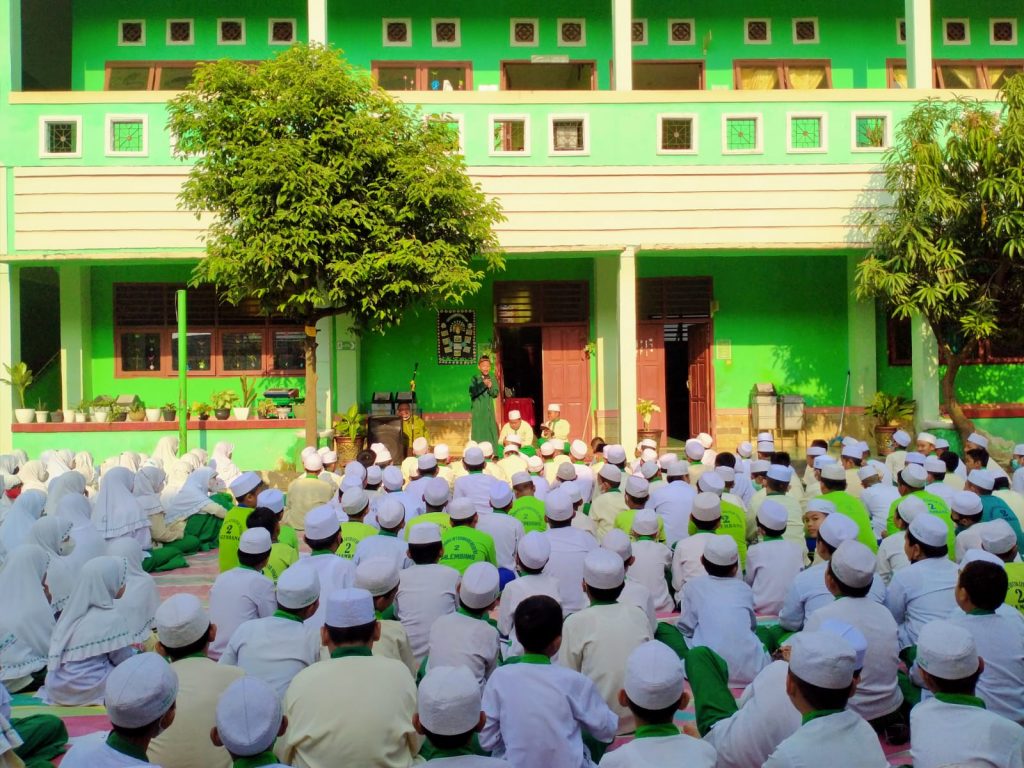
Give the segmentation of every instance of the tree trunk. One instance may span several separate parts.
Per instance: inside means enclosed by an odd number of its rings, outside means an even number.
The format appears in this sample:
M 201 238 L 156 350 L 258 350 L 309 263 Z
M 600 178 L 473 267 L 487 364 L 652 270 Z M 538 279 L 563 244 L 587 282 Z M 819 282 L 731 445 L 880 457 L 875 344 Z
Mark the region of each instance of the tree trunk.
M 306 446 L 318 447 L 317 388 L 316 352 L 317 346 L 315 320 L 308 320 L 305 327 L 304 349 L 305 355 L 305 442 Z
M 961 352 L 955 355 L 947 353 L 947 362 L 946 369 L 941 381 L 941 390 L 947 411 L 962 441 L 975 430 L 973 423 L 964 413 L 956 393 L 956 377 L 967 352 Z

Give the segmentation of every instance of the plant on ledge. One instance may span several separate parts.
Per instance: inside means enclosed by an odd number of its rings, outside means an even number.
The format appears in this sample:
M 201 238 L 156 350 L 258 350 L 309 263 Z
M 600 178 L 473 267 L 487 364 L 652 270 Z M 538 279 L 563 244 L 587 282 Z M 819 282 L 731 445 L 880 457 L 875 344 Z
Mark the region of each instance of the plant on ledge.
M 219 420 L 227 419 L 230 413 L 230 409 L 238 402 L 238 395 L 234 391 L 228 390 L 222 391 L 211 393 L 211 400 L 216 418 Z
M 0 382 L 7 384 L 13 387 L 17 395 L 17 408 L 25 408 L 25 394 L 28 387 L 33 383 L 34 379 L 33 372 L 28 367 L 25 362 L 18 362 L 13 367 L 6 364 L 4 366 L 7 373 L 7 378 L 0 378 Z
M 276 418 L 276 405 L 271 399 L 264 399 L 257 405 L 257 413 L 260 419 L 269 419 Z
M 214 408 L 209 404 L 201 402 L 194 402 L 191 407 L 191 414 L 200 420 L 208 420 Z
M 344 414 L 338 414 L 334 424 L 335 436 L 345 438 L 351 440 L 365 436 L 365 423 L 366 415 L 359 412 L 358 405 L 354 403 L 350 407 Z
M 652 420 L 655 413 L 660 413 L 662 408 L 652 400 L 642 399 L 642 398 L 637 401 L 637 410 L 638 414 L 641 418 L 644 429 L 649 429 Z
M 874 418 L 879 426 L 895 426 L 913 417 L 916 407 L 915 401 L 900 395 L 892 395 L 879 391 L 875 395 L 870 405 L 865 408 L 865 415 Z

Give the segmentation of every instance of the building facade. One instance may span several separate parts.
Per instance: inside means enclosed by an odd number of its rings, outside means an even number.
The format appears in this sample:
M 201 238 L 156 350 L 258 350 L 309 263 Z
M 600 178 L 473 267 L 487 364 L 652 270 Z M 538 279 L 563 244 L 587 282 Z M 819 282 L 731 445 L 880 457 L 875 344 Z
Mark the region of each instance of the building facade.
M 729 448 L 750 435 L 750 390 L 759 382 L 804 399 L 806 429 L 798 440 L 835 435 L 845 402 L 847 427 L 877 390 L 915 396 L 920 423 L 942 428 L 934 342 L 921 324 L 891 322 L 876 306 L 853 298 L 853 274 L 868 239 L 857 223 L 864 211 L 883 204 L 878 166 L 899 122 L 922 98 L 967 95 L 994 101 L 1002 80 L 1024 69 L 1018 5 L 1007 0 L 955 4 L 947 0 L 868 0 L 849 7 L 813 0 L 796 11 L 771 0 L 728 7 L 705 0 L 684 4 L 647 0 L 420 3 L 354 4 L 328 0 L 155 0 L 140 10 L 118 0 L 0 0 L 0 36 L 10 50 L 0 65 L 0 361 L 29 361 L 38 378 L 27 399 L 60 411 L 100 395 L 135 394 L 152 408 L 177 399 L 177 334 L 173 296 L 202 254 L 203 221 L 177 209 L 175 196 L 188 170 L 166 128 L 166 100 L 189 82 L 195 62 L 227 57 L 256 62 L 297 41 L 329 42 L 403 100 L 456 130 L 470 175 L 505 208 L 498 236 L 508 255 L 506 271 L 489 276 L 479 293 L 440 318 L 472 325 L 478 352 L 496 355 L 508 396 L 531 401 L 538 416 L 545 403 L 560 402 L 576 433 L 632 442 L 637 428 L 636 400 L 651 399 L 662 407 L 652 424 L 674 442 L 705 430 Z M 436 437 L 459 445 L 467 438 L 470 364 L 453 362 L 437 312 L 423 311 L 384 334 L 351 338 L 343 317 L 319 325 L 320 413 L 368 404 L 374 392 L 407 390 L 415 369 L 417 401 Z M 250 375 L 260 388 L 302 386 L 301 329 L 218 304 L 211 292 L 190 291 L 188 344 L 189 400 L 202 400 Z M 1021 418 L 1023 340 L 993 342 L 960 374 L 970 414 L 995 435 L 1011 440 Z M 13 400 L 0 396 L 0 450 L 84 445 L 147 450 L 168 424 L 13 426 Z M 234 434 L 242 463 L 261 462 L 268 451 L 292 461 L 301 445 L 299 423 L 224 423 L 196 433 L 200 442 Z

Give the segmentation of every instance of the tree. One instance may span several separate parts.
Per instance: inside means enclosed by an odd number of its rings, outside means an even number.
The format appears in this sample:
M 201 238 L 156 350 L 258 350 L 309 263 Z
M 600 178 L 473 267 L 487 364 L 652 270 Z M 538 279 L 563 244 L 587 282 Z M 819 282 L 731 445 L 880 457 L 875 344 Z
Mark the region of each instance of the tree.
M 856 269 L 856 292 L 859 298 L 878 297 L 893 317 L 906 319 L 919 312 L 934 333 L 945 368 L 941 380 L 941 397 L 958 433 L 965 437 L 974 427 L 961 408 L 956 385 L 957 375 L 964 362 L 978 352 L 980 343 L 1022 330 L 1021 303 L 1024 287 L 1024 77 L 1009 78 L 1001 93 L 1002 109 L 974 100 L 920 102 L 900 125 L 894 146 L 884 156 L 884 188 L 892 202 L 865 214 L 863 222 L 873 236 L 868 252 Z
M 222 299 L 234 304 L 254 299 L 265 314 L 276 313 L 305 324 L 306 439 L 310 445 L 316 441 L 316 322 L 322 318 L 343 313 L 351 317 L 355 334 L 397 325 L 411 307 L 459 301 L 478 290 L 486 271 L 504 267 L 492 226 L 502 218 L 498 204 L 489 200 L 469 178 L 448 126 L 394 100 L 334 50 L 326 47 L 298 45 L 259 65 L 227 60 L 198 66 L 192 85 L 169 104 L 169 126 L 181 154 L 195 162 L 179 196 L 179 206 L 201 215 L 212 214 L 205 240 L 206 254 L 193 271 L 192 284 L 212 283 Z

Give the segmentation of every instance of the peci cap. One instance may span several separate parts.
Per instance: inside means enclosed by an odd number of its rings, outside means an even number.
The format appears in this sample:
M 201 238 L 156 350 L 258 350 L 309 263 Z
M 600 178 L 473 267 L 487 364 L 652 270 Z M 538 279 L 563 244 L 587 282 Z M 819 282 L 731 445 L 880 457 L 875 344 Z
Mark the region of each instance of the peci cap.
M 850 644 L 855 653 L 855 671 L 863 668 L 867 651 L 867 640 L 860 630 L 853 626 L 837 619 L 826 619 L 819 627 L 819 631 L 835 634 Z
M 913 451 L 907 453 L 905 461 L 906 465 L 918 465 L 923 467 L 924 460 L 926 458 L 923 453 Z
M 508 421 L 514 421 L 521 420 L 521 412 L 515 409 L 511 409 L 508 414 Z
M 400 491 L 404 484 L 404 479 L 400 467 L 392 466 L 388 466 L 383 469 L 382 474 L 382 483 L 386 491 Z
M 575 480 L 577 476 L 575 466 L 569 462 L 563 462 L 558 465 L 556 472 L 556 478 L 562 481 L 571 481 Z
M 698 480 L 697 486 L 700 491 L 713 493 L 720 496 L 724 490 L 725 486 L 725 482 L 721 476 L 713 472 L 703 472 Z
M 621 483 L 622 475 L 622 471 L 614 463 L 606 462 L 601 468 L 598 473 L 598 476 L 610 483 L 615 484 Z
M 452 521 L 459 521 L 468 520 L 477 514 L 474 503 L 470 498 L 462 497 L 463 498 L 454 499 L 448 504 L 447 511 L 449 516 Z
M 492 484 L 490 492 L 490 504 L 493 509 L 504 509 L 513 503 L 514 499 L 512 489 L 507 483 L 501 482 L 496 482 Z
M 517 546 L 517 555 L 524 566 L 534 570 L 540 570 L 546 566 L 550 556 L 550 545 L 547 538 L 543 533 L 536 531 L 531 531 L 520 540 Z
M 355 575 L 355 586 L 368 592 L 375 598 L 385 595 L 398 587 L 400 575 L 398 565 L 393 557 L 372 557 L 359 563 L 356 568 Z
M 774 442 L 770 440 L 766 440 L 764 441 L 758 441 L 756 448 L 759 454 L 768 453 L 772 453 L 775 449 Z
M 993 473 L 985 469 L 974 469 L 969 472 L 967 479 L 971 484 L 978 488 L 989 491 L 993 490 L 995 479 Z
M 602 547 L 598 547 L 587 554 L 584 561 L 584 580 L 588 586 L 598 589 L 614 589 L 623 585 L 625 578 L 625 571 L 623 559 L 613 552 Z
M 344 491 L 341 497 L 341 503 L 342 511 L 350 517 L 359 515 L 369 507 L 369 498 L 365 491 L 361 488 L 352 488 Z
M 270 488 L 259 493 L 257 499 L 257 507 L 267 508 L 278 514 L 282 513 L 284 508 L 285 500 L 284 494 L 278 489 L 274 488 Z
M 807 448 L 806 452 L 806 456 L 812 458 L 824 455 L 826 455 L 827 451 L 824 447 L 812 445 Z
M 935 449 L 949 449 L 949 444 L 948 440 L 942 438 L 938 438 L 935 442 Z
M 587 456 L 587 445 L 582 440 L 576 439 L 572 441 L 570 448 L 570 454 L 572 458 L 581 461 Z
M 620 557 L 624 563 L 632 556 L 632 544 L 628 535 L 620 529 L 616 528 L 607 532 L 601 543 L 601 547 L 614 553 Z
M 493 458 L 494 454 L 494 450 L 492 442 L 487 441 L 483 441 L 479 443 L 479 447 L 484 456 L 485 459 Z
M 923 465 L 909 464 L 899 473 L 899 480 L 910 488 L 919 489 L 924 487 L 927 482 L 926 472 Z
M 721 518 L 721 500 L 719 496 L 715 494 L 706 492 L 700 492 L 695 497 L 692 504 L 691 515 L 694 519 L 704 522 L 711 522 Z
M 632 475 L 626 478 L 624 490 L 627 495 L 637 499 L 646 499 L 649 495 L 649 484 L 647 480 L 642 477 Z
M 924 514 L 928 513 L 928 509 L 923 500 L 916 496 L 911 495 L 900 500 L 897 506 L 897 513 L 908 525 L 920 514 Z
M 830 561 L 830 566 L 835 577 L 844 584 L 850 587 L 859 588 L 866 587 L 872 583 L 875 571 L 877 558 L 868 547 L 855 539 L 850 539 L 843 542 L 834 552 Z
M 952 510 L 961 516 L 972 517 L 978 516 L 983 513 L 984 509 L 979 495 L 971 491 L 959 491 L 954 493 L 950 505 Z
M 945 522 L 936 516 L 928 513 L 917 515 L 909 526 L 909 531 L 918 542 L 931 547 L 941 547 L 947 545 L 949 530 Z
M 629 700 L 638 707 L 652 711 L 663 710 L 679 702 L 683 694 L 685 683 L 685 677 L 682 664 L 674 652 L 666 645 L 660 641 L 650 640 L 634 648 L 627 658 L 623 687 Z
M 277 692 L 261 679 L 251 676 L 246 676 L 236 680 L 224 690 L 218 701 L 216 709 L 216 723 L 218 736 L 229 753 L 239 757 L 252 757 L 267 751 L 273 746 L 281 727 L 282 719 L 282 706 Z
M 151 651 L 131 657 L 112 669 L 105 683 L 104 703 L 110 720 L 114 726 L 131 729 L 146 726 L 161 718 L 174 705 L 178 690 L 178 680 L 175 669 L 161 656 Z
M 936 437 L 932 434 L 928 432 L 920 432 L 917 436 L 917 442 L 924 442 L 935 446 L 936 442 Z
M 423 496 L 425 503 L 433 507 L 443 507 L 449 502 L 451 491 L 449 484 L 444 478 L 438 477 L 433 477 L 425 485 Z
M 417 470 L 420 472 L 429 471 L 437 467 L 437 458 L 432 454 L 426 453 L 419 456 L 416 461 L 417 465 Z
M 909 433 L 901 429 L 895 432 L 892 436 L 893 442 L 900 447 L 905 448 L 911 444 L 911 437 Z
M 834 633 L 817 631 L 804 631 L 792 636 L 789 668 L 791 673 L 798 678 L 812 685 L 833 690 L 847 689 L 851 684 L 856 667 L 856 652 L 846 639 L 837 638 Z
M 737 453 L 741 458 L 748 459 L 753 455 L 753 445 L 748 441 L 742 441 L 737 447 Z
M 434 523 L 424 522 L 410 527 L 408 540 L 410 545 L 425 545 L 441 543 L 442 539 L 441 534 L 440 527 Z
M 963 557 L 958 564 L 961 571 L 971 562 L 986 562 L 1000 567 L 1005 569 L 1006 564 L 1001 558 L 994 554 L 985 550 L 976 548 L 972 548 L 967 550 Z
M 930 456 L 925 459 L 923 466 L 926 473 L 933 474 L 945 474 L 948 470 L 944 461 L 934 456 Z
M 544 467 L 543 460 L 538 456 L 535 455 L 527 457 L 527 463 L 528 471 L 535 474 L 540 473 Z
M 684 451 L 688 459 L 692 461 L 698 461 L 702 459 L 706 449 L 699 440 L 692 438 L 685 442 Z
M 157 609 L 154 616 L 158 638 L 161 644 L 169 648 L 183 648 L 196 642 L 208 631 L 211 622 L 208 614 L 203 608 L 198 598 L 194 595 L 186 593 L 178 593 L 164 600 Z
M 700 432 L 696 437 L 696 438 L 706 450 L 711 448 L 713 444 L 713 439 L 711 435 L 705 432 Z
M 420 456 L 426 454 L 429 448 L 429 444 L 426 438 L 421 436 L 414 439 L 411 446 L 413 451 L 414 456 Z
M 302 460 L 303 468 L 308 472 L 319 472 L 323 470 L 323 459 L 319 454 L 314 451 L 302 455 Z
M 435 457 L 438 461 L 447 461 L 450 457 L 450 449 L 448 445 L 444 443 L 439 443 L 434 446 L 433 453 Z
M 621 465 L 626 461 L 626 454 L 625 450 L 621 444 L 613 444 L 611 445 L 606 445 L 603 454 L 608 464 Z
M 835 459 L 826 455 L 822 455 L 814 458 L 813 465 L 813 469 L 823 471 L 825 467 L 837 463 Z
M 323 540 L 328 539 L 340 532 L 340 526 L 335 508 L 330 505 L 321 505 L 310 510 L 305 516 L 305 537 L 312 540 Z
M 849 516 L 836 512 L 829 515 L 819 528 L 819 536 L 825 543 L 834 548 L 838 548 L 843 542 L 856 538 L 859 531 L 856 523 Z
M 989 442 L 988 438 L 976 432 L 972 432 L 967 438 L 966 442 L 974 444 L 983 449 L 987 449 Z
M 736 565 L 739 559 L 738 548 L 734 539 L 727 535 L 714 535 L 706 541 L 703 553 L 704 560 L 712 564 L 725 567 Z
M 569 520 L 573 517 L 574 512 L 573 503 L 567 493 L 558 487 L 548 492 L 544 500 L 545 516 L 552 521 L 559 522 Z
M 317 569 L 296 563 L 286 569 L 281 573 L 276 586 L 277 602 L 283 607 L 290 610 L 300 610 L 311 605 L 320 597 L 320 583 Z
M 522 445 L 522 440 L 516 433 L 511 433 L 504 439 L 504 451 L 506 454 L 511 453 L 518 453 Z
M 837 509 L 834 503 L 828 500 L 817 497 L 812 497 L 807 504 L 807 512 L 814 512 L 826 515 L 831 515 L 836 513 Z
M 401 527 L 405 520 L 405 509 L 403 504 L 398 500 L 386 495 L 379 498 L 376 510 L 376 520 L 381 529 L 391 530 Z
M 345 588 L 331 593 L 326 599 L 325 624 L 330 627 L 341 629 L 364 626 L 376 620 L 372 596 L 367 590 L 358 588 Z
M 825 480 L 834 481 L 842 481 L 846 480 L 846 470 L 838 463 L 833 461 L 833 462 L 826 464 L 821 470 L 821 478 Z
M 769 530 L 782 530 L 787 527 L 788 517 L 788 511 L 780 504 L 770 499 L 765 499 L 757 512 L 756 519 L 763 527 Z
M 639 468 L 640 474 L 645 480 L 649 481 L 655 477 L 661 469 L 659 464 L 654 460 L 649 460 L 642 463 Z
M 462 576 L 459 593 L 461 602 L 467 607 L 473 610 L 482 610 L 487 608 L 495 602 L 500 594 L 500 577 L 497 568 L 492 564 L 485 562 L 478 562 L 469 566 Z
M 259 486 L 262 482 L 260 475 L 254 472 L 248 471 L 242 473 L 230 483 L 229 489 L 236 500 L 246 495 Z M 319 456 L 313 453 L 313 455 L 319 460 Z
M 472 446 L 465 449 L 463 456 L 463 463 L 468 466 L 478 466 L 485 463 L 485 458 L 484 453 L 479 446 Z
M 260 526 L 256 528 L 250 528 L 243 532 L 240 538 L 238 550 L 241 553 L 256 555 L 267 553 L 271 550 L 272 544 L 270 532 Z
M 857 469 L 858 480 L 865 481 L 874 478 L 879 478 L 880 476 L 878 468 L 871 464 L 867 464 Z
M 532 479 L 528 472 L 522 471 L 514 473 L 511 478 L 511 484 L 513 488 L 523 485 L 532 485 Z
M 672 478 L 687 477 L 689 474 L 689 470 L 688 466 L 684 461 L 676 460 L 669 463 L 668 464 L 665 470 L 666 478 Z
M 724 466 L 719 466 L 714 469 L 713 472 L 723 479 L 723 483 L 730 483 L 735 481 L 736 472 L 732 467 Z
M 423 729 L 439 736 L 458 736 L 472 731 L 478 727 L 481 714 L 481 689 L 475 675 L 465 666 L 453 667 L 431 667 L 420 683 L 417 691 L 418 705 L 418 716 Z
M 968 630 L 948 620 L 933 620 L 924 625 L 918 636 L 916 661 L 919 667 L 930 675 L 946 680 L 959 680 L 975 675 L 979 666 L 979 658 L 974 638 Z
M 635 534 L 643 536 L 657 536 L 659 528 L 659 520 L 657 514 L 652 510 L 646 509 L 636 510 L 632 524 L 632 529 Z
M 767 460 L 758 459 L 751 462 L 750 467 L 750 473 L 753 475 L 766 473 L 772 464 Z
M 984 550 L 997 555 L 1004 555 L 1010 552 L 1017 544 L 1016 536 L 1010 525 L 1004 519 L 998 518 L 985 523 L 981 535 L 982 546 Z
M 578 481 L 572 480 L 574 481 L 563 481 L 558 487 L 568 495 L 575 509 L 577 504 L 581 504 L 583 500 L 582 493 L 580 489 Z
M 776 464 L 771 464 L 767 472 L 767 477 L 777 482 L 786 483 L 791 483 L 793 473 L 791 468 L 787 466 Z
M 543 457 L 549 457 L 553 456 L 555 452 L 555 448 L 554 441 L 550 440 L 547 440 L 540 445 L 540 452 Z

